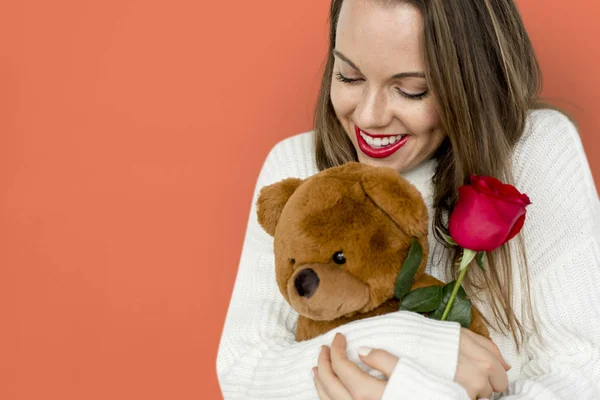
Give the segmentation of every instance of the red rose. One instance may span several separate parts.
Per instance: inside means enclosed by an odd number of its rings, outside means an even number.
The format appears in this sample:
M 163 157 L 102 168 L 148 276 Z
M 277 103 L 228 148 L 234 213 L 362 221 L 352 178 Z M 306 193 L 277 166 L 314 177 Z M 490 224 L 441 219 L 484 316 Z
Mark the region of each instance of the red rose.
M 463 185 L 458 189 L 459 199 L 449 219 L 449 231 L 452 238 L 461 248 L 476 251 L 493 251 L 512 238 L 520 231 L 524 223 L 527 205 L 531 204 L 530 200 L 526 195 L 519 192 L 514 186 L 503 183 L 492 177 L 471 175 L 471 185 Z

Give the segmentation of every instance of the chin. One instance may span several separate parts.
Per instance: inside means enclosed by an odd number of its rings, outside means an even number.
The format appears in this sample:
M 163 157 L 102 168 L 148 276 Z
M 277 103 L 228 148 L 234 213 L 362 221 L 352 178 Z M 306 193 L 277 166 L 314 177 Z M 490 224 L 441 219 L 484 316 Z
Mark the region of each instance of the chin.
M 410 165 L 407 165 L 403 160 L 399 160 L 395 155 L 389 158 L 382 158 L 380 159 L 369 157 L 363 153 L 362 153 L 360 149 L 355 147 L 358 157 L 358 161 L 366 165 L 377 167 L 389 167 L 394 169 L 400 173 L 405 170 L 410 168 Z

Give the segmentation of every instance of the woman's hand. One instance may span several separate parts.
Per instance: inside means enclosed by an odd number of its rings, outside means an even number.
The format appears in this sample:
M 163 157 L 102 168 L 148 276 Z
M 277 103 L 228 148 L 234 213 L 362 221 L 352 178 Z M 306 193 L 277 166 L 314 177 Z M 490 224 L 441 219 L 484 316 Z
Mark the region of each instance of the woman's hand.
M 346 400 L 367 399 L 380 400 L 383 395 L 387 382 L 373 377 L 363 371 L 346 357 L 346 339 L 342 334 L 336 333 L 330 349 L 326 346 L 322 347 L 318 360 L 318 367 L 313 368 L 315 385 L 319 396 L 321 400 Z M 464 388 L 471 399 L 478 399 L 491 398 L 493 392 L 504 392 L 508 386 L 508 378 L 506 372 L 511 368 L 505 361 L 496 345 L 488 339 L 472 332 L 465 328 L 461 328 L 458 362 L 454 380 Z M 381 372 L 389 379 L 399 359 L 385 350 L 375 349 L 370 351 L 367 356 L 359 353 L 360 360 L 367 365 Z
M 508 387 L 508 377 L 506 372 L 511 368 L 503 358 L 498 348 L 492 341 L 465 328 L 461 328 L 459 344 L 459 349 L 458 362 L 454 380 L 465 388 L 470 398 L 475 399 L 492 398 L 492 392 L 504 392 Z
M 322 347 L 318 360 L 318 367 L 313 368 L 315 384 L 320 400 L 354 400 L 358 399 L 380 400 L 383 395 L 387 382 L 371 376 L 362 370 L 353 362 L 348 359 L 346 353 L 346 339 L 342 334 L 336 333 L 330 349 L 326 346 Z M 359 354 L 361 361 L 372 368 L 377 369 L 389 378 L 398 361 L 397 357 L 384 350 L 372 350 L 366 355 Z

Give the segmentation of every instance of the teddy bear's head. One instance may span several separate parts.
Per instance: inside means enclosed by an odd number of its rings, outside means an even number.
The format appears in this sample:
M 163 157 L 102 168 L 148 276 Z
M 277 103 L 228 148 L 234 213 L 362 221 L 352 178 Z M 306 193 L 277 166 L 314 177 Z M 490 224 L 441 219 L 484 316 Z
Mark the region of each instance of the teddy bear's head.
M 340 317 L 371 311 L 393 297 L 394 282 L 414 240 L 419 242 L 424 252 L 415 279 L 424 272 L 427 256 L 428 212 L 419 191 L 393 169 L 385 167 L 374 167 L 356 162 L 350 162 L 340 166 L 327 169 L 306 179 L 289 178 L 261 189 L 257 203 L 258 220 L 263 229 L 274 238 L 274 247 L 276 280 L 282 295 L 298 313 L 314 320 L 333 320 Z

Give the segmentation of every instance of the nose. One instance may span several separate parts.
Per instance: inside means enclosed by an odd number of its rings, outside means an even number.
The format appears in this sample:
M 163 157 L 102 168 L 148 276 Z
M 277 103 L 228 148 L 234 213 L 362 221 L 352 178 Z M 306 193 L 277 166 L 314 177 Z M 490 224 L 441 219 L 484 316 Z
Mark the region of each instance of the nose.
M 375 129 L 375 128 L 387 126 L 391 121 L 391 113 L 388 107 L 386 94 L 381 91 L 368 88 L 363 95 L 359 104 L 357 104 L 354 115 L 355 120 L 359 126 L 366 130 L 370 128 Z
M 312 269 L 308 268 L 309 269 L 302 270 L 296 277 L 294 282 L 295 288 L 299 295 L 302 297 L 310 298 L 316 291 L 319 285 L 320 280 L 317 274 Z

